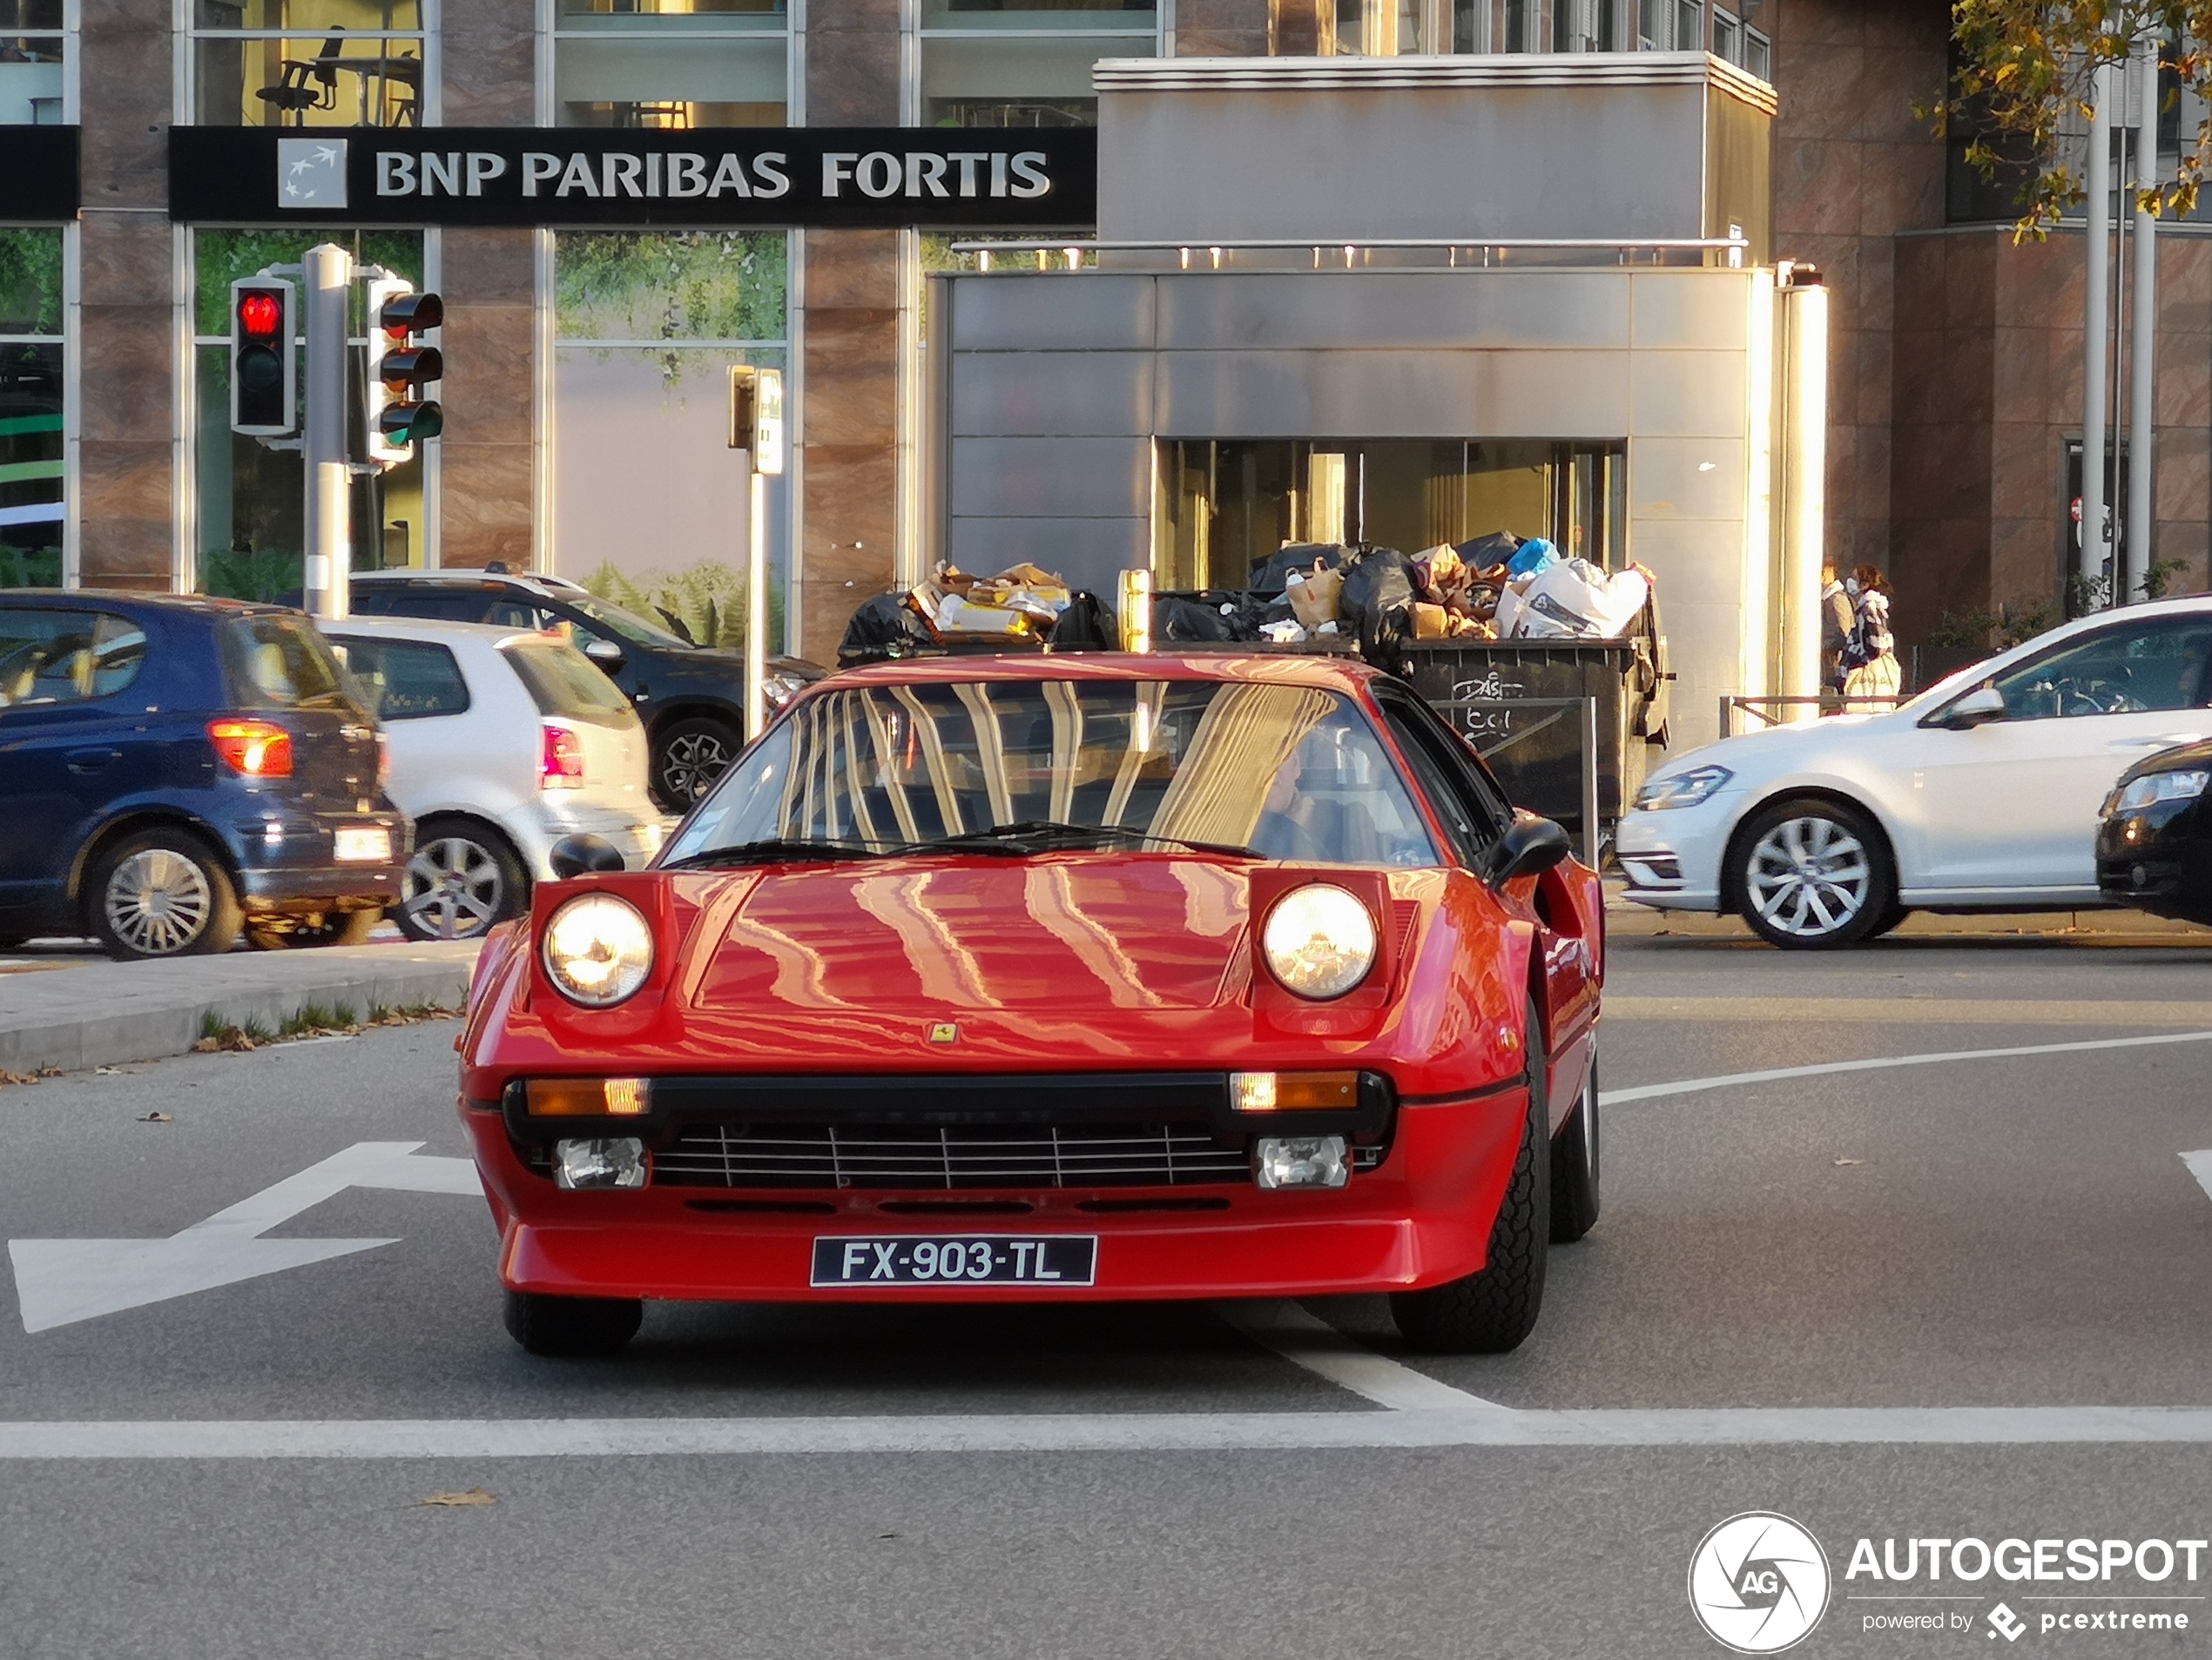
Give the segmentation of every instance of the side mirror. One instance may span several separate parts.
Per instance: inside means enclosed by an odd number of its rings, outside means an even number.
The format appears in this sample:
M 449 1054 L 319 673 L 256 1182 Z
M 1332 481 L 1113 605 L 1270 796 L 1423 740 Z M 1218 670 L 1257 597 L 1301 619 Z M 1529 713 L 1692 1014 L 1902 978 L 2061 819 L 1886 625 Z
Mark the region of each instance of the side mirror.
M 610 671 L 617 671 L 624 665 L 625 659 L 622 648 L 613 641 L 595 638 L 585 644 L 583 649 L 585 656 L 596 664 Z
M 1524 813 L 1519 816 L 1500 842 L 1493 884 L 1501 886 L 1518 878 L 1537 874 L 1557 866 L 1572 855 L 1572 843 L 1566 831 L 1555 821 Z
M 2003 696 L 1992 685 L 1985 685 L 1970 692 L 1952 704 L 1945 712 L 1942 724 L 1953 730 L 1965 730 L 2005 718 L 2007 712 Z
M 616 846 L 600 836 L 585 833 L 573 833 L 562 838 L 550 849 L 550 863 L 556 879 L 566 880 L 584 874 L 621 872 L 627 868 L 624 854 Z

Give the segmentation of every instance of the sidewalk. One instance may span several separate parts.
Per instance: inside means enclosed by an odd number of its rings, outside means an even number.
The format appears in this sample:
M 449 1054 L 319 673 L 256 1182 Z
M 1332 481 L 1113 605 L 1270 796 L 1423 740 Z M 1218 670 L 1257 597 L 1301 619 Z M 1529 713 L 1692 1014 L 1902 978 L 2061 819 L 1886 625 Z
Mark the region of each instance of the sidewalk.
M 2074 939 L 2103 945 L 2134 944 L 2212 948 L 2212 929 L 2153 916 L 2139 911 L 2115 908 L 2053 913 L 1993 913 L 1962 915 L 1914 913 L 1888 937 L 1900 939 L 1943 937 L 1992 941 Z M 1624 883 L 1609 878 L 1606 883 L 1608 931 L 1615 937 L 1662 937 L 1752 940 L 1756 937 L 1738 916 L 1676 910 L 1660 911 L 1627 900 Z
M 132 963 L 98 961 L 40 972 L 0 975 L 0 1071 L 30 1074 L 49 1067 L 69 1070 L 164 1057 L 191 1052 L 208 1019 L 239 1027 L 255 1021 L 273 1030 L 306 1006 L 346 1007 L 363 1017 L 374 1008 L 461 1007 L 478 947 L 475 942 L 395 942 L 344 948 L 233 952 L 221 956 Z

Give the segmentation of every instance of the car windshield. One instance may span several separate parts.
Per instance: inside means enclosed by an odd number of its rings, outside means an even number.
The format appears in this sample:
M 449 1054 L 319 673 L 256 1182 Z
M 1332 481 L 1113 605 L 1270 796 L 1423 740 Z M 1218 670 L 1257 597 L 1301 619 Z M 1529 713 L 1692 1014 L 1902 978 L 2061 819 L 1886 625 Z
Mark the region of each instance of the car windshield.
M 677 635 L 607 601 L 589 595 L 561 592 L 560 601 L 602 628 L 633 643 L 663 649 L 683 650 L 691 648 Z
M 610 726 L 633 726 L 637 720 L 630 703 L 619 689 L 575 648 L 554 642 L 532 639 L 508 642 L 500 649 L 524 685 L 542 714 L 570 718 Z
M 803 856 L 810 847 L 861 855 L 941 845 L 1013 853 L 1104 847 L 1197 847 L 1325 863 L 1422 867 L 1441 862 L 1412 795 L 1363 711 L 1321 688 L 1209 681 L 1036 680 L 853 687 L 806 699 L 726 774 L 668 850 L 663 863 L 712 862 L 717 856 Z
M 222 651 L 234 701 L 239 707 L 267 709 L 321 709 L 364 713 L 345 685 L 344 672 L 322 636 L 306 619 L 280 613 L 263 613 L 228 620 L 220 628 Z

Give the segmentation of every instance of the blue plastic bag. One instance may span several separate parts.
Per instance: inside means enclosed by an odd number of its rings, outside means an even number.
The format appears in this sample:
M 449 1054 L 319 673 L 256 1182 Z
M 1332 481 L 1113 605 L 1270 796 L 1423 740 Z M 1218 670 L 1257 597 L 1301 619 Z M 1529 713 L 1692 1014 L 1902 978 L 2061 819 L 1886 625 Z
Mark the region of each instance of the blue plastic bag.
M 1559 556 L 1554 545 L 1543 538 L 1534 538 L 1523 543 L 1507 564 L 1509 577 L 1519 577 L 1535 574 L 1559 562 Z

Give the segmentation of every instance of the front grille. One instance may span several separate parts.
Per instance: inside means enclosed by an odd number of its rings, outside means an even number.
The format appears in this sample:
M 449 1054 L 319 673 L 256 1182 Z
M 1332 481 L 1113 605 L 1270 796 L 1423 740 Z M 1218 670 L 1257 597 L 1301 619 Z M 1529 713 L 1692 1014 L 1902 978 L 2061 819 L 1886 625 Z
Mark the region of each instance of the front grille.
M 1249 1180 L 1249 1158 L 1242 1147 L 1224 1145 L 1201 1124 L 1136 1124 L 1069 1126 L 914 1125 L 880 1124 L 692 1125 L 653 1158 L 653 1179 L 659 1184 L 691 1186 L 908 1189 L 1143 1186 L 1239 1183 Z

